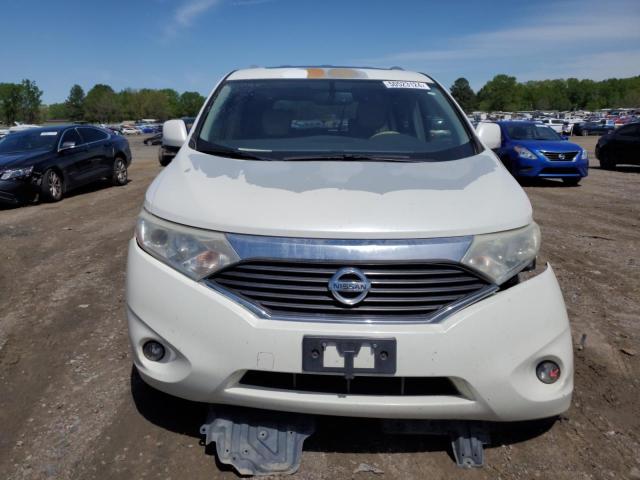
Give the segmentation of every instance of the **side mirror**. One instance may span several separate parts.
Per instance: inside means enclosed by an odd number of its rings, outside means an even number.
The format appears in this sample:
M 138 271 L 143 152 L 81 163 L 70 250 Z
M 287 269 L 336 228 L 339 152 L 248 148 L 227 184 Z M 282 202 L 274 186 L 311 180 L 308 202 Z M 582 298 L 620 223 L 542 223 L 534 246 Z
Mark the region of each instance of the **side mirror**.
M 501 144 L 501 131 L 499 125 L 495 123 L 486 122 L 482 122 L 477 125 L 476 132 L 479 138 L 486 147 L 492 150 L 500 148 Z
M 165 121 L 162 132 L 162 144 L 167 146 L 180 147 L 187 141 L 187 130 L 185 122 L 180 119 Z
M 67 142 L 63 142 L 59 149 L 60 151 L 67 150 L 75 148 L 76 144 L 74 141 L 65 141 Z

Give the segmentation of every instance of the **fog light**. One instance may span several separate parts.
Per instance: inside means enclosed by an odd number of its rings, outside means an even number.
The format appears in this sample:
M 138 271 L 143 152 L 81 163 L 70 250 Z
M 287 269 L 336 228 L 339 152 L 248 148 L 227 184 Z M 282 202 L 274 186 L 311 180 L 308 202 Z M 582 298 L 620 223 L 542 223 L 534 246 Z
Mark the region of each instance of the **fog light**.
M 146 342 L 143 346 L 143 353 L 148 360 L 155 361 L 160 361 L 165 355 L 165 348 L 158 342 L 151 340 Z
M 560 367 L 556 363 L 552 361 L 544 361 L 539 363 L 536 369 L 537 376 L 540 381 L 546 384 L 552 384 L 556 382 L 560 377 L 561 373 Z

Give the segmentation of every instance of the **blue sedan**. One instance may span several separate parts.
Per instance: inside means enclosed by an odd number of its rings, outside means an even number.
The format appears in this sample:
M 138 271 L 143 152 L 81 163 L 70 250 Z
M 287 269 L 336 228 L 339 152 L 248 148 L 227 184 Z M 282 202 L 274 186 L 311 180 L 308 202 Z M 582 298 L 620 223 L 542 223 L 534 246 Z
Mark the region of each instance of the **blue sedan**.
M 569 185 L 577 185 L 583 177 L 588 176 L 588 158 L 586 150 L 578 145 L 567 141 L 548 126 L 540 123 L 524 121 L 501 121 L 497 122 L 501 129 L 502 139 L 501 146 L 496 153 L 515 178 L 523 180 L 537 177 L 548 178 L 559 178 Z

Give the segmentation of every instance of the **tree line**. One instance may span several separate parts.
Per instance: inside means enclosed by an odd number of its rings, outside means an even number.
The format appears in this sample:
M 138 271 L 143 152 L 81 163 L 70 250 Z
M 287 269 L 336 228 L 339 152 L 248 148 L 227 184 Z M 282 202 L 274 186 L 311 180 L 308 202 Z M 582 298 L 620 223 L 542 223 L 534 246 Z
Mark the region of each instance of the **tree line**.
M 97 84 L 86 93 L 79 84 L 73 85 L 65 102 L 43 105 L 41 99 L 43 93 L 32 80 L 25 79 L 20 83 L 0 83 L 0 123 L 11 125 L 16 121 L 28 123 L 38 123 L 49 120 L 83 121 L 105 123 L 148 118 L 163 120 L 185 116 L 195 116 L 206 99 L 197 92 L 187 91 L 181 94 L 172 89 L 125 89 L 117 92 L 109 85 Z
M 561 111 L 582 110 L 594 111 L 603 108 L 640 107 L 640 76 L 621 79 L 614 78 L 601 81 L 595 81 L 586 79 L 580 80 L 575 78 L 520 82 L 515 77 L 502 74 L 498 74 L 475 93 L 466 78 L 458 78 L 450 88 L 451 93 L 467 113 L 474 111 L 520 111 L 557 110 Z
M 206 99 L 197 92 L 188 91 L 181 94 L 172 89 L 126 89 L 116 92 L 109 85 L 97 84 L 86 93 L 79 84 L 72 87 L 65 102 L 42 105 L 42 92 L 33 80 L 26 79 L 19 83 L 0 83 L 0 122 L 11 126 L 15 121 L 34 123 L 50 120 L 84 121 L 105 123 L 148 118 L 163 120 L 185 116 L 195 116 Z M 466 78 L 458 78 L 449 90 L 466 112 L 477 111 L 592 110 L 610 107 L 640 107 L 640 76 L 621 79 L 614 78 L 601 81 L 574 78 L 520 82 L 513 76 L 499 74 L 485 84 L 478 92 L 474 92 Z

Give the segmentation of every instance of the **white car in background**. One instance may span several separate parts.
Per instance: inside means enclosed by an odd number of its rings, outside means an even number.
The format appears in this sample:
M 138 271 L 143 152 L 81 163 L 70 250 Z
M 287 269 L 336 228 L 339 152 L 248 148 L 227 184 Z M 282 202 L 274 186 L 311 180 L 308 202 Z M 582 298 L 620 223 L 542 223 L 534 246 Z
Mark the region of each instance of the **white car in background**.
M 290 473 L 298 467 L 303 440 L 312 432 L 309 414 L 403 419 L 456 420 L 441 428 L 437 422 L 420 425 L 450 434 L 459 466 L 482 465 L 482 438 L 477 421 L 520 421 L 555 416 L 569 409 L 573 387 L 573 357 L 570 327 L 560 288 L 550 265 L 535 270 L 541 235 L 526 194 L 491 150 L 501 146 L 499 125 L 480 122 L 477 134 L 448 92 L 428 75 L 395 69 L 325 67 L 257 68 L 232 72 L 215 87 L 189 134 L 181 120 L 165 122 L 163 137 L 183 147 L 149 187 L 129 250 L 127 280 L 127 317 L 135 367 L 148 384 L 171 395 L 215 406 L 200 432 L 215 443 L 219 459 L 243 473 Z M 269 439 L 269 449 L 259 447 Z
M 122 134 L 127 135 L 137 135 L 141 134 L 140 130 L 138 128 L 131 126 L 123 126 L 121 130 Z
M 34 128 L 38 128 L 41 126 L 32 124 L 26 124 L 18 122 L 14 122 L 16 123 L 8 129 L 9 133 L 17 132 L 27 130 Z
M 556 133 L 563 134 L 564 134 L 566 121 L 561 119 L 550 118 L 546 118 L 541 120 L 541 122 L 553 129 Z

